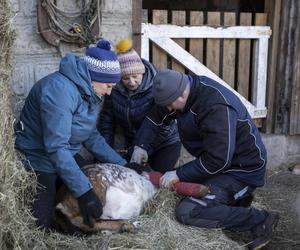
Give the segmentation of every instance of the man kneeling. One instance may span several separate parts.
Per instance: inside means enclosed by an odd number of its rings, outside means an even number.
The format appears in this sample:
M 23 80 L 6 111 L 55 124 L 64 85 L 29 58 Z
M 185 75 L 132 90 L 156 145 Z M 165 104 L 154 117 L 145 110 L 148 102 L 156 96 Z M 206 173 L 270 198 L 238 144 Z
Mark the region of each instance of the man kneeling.
M 146 148 L 160 126 L 176 119 L 182 144 L 196 159 L 189 162 L 172 171 L 166 172 L 161 178 L 162 187 L 169 188 L 175 182 L 179 181 L 196 182 L 204 184 L 210 188 L 210 194 L 201 199 L 186 198 L 181 201 L 176 210 L 176 218 L 184 224 L 208 228 L 223 228 L 235 231 L 251 231 L 254 240 L 248 244 L 249 249 L 260 249 L 270 241 L 274 228 L 278 221 L 278 214 L 252 208 L 242 207 L 251 205 L 252 192 L 257 188 L 264 185 L 264 178 L 266 170 L 266 151 L 258 131 L 245 107 L 236 95 L 216 81 L 204 76 L 190 76 L 171 70 L 162 70 L 155 76 L 153 86 L 153 93 L 156 104 L 142 125 L 143 136 L 138 136 L 137 147 Z

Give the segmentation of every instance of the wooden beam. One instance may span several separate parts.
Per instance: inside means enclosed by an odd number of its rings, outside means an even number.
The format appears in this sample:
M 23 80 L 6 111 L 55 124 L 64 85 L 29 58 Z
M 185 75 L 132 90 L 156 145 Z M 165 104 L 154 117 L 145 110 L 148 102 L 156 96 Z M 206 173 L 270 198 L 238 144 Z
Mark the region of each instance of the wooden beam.
M 274 103 L 275 113 L 274 132 L 287 134 L 289 126 L 289 113 L 290 97 L 289 93 L 292 91 L 291 64 L 292 57 L 291 56 L 293 45 L 294 40 L 290 39 L 293 20 L 291 13 L 293 2 L 295 0 L 287 0 L 282 3 L 280 13 L 280 30 L 278 38 L 277 60 L 274 82 L 276 91 L 275 94 L 275 98 L 276 98 Z
M 133 46 L 136 51 L 140 54 L 141 52 L 141 28 L 142 10 L 142 0 L 132 0 L 132 32 Z
M 265 0 L 265 9 L 268 15 L 267 20 L 267 24 L 271 27 L 272 31 L 272 35 L 269 44 L 268 72 L 267 87 L 267 95 L 266 99 L 268 111 L 268 115 L 265 120 L 263 124 L 263 128 L 264 132 L 269 133 L 274 133 L 275 122 L 276 110 L 275 106 L 276 104 L 275 92 L 276 86 L 276 77 L 277 65 L 279 42 L 280 36 L 279 38 L 280 30 L 280 15 L 282 0 Z
M 295 22 L 294 25 L 294 29 L 290 32 L 293 32 L 294 36 L 293 38 L 294 40 L 294 44 L 293 53 L 291 56 L 293 57 L 292 66 L 292 89 L 291 98 L 290 103 L 291 101 L 290 107 L 291 105 L 289 120 L 289 134 L 292 135 L 300 134 L 300 33 L 299 29 L 300 25 L 300 8 L 299 4 L 295 4 L 296 11 L 295 16 L 298 18 L 294 18 Z
M 145 36 L 150 37 L 160 37 L 183 38 L 226 38 L 249 39 L 256 39 L 264 37 L 269 38 L 271 34 L 271 29 L 267 26 L 248 26 L 222 27 L 215 27 L 203 26 L 199 27 L 191 26 L 181 26 L 166 24 L 168 25 L 162 25 L 142 24 L 142 32 Z

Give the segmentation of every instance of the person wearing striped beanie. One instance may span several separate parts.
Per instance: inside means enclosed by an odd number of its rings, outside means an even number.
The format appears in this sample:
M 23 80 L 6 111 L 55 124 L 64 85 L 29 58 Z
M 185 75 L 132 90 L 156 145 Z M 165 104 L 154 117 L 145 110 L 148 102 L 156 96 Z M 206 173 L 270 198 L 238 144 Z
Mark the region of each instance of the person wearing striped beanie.
M 32 212 L 38 226 L 45 229 L 56 230 L 57 226 L 54 219 L 56 193 L 59 187 L 57 180 L 65 184 L 78 203 L 84 223 L 91 226 L 93 222 L 101 217 L 103 205 L 95 193 L 91 182 L 81 169 L 86 163 L 79 156 L 80 149 L 83 145 L 98 161 L 126 166 L 128 163 L 106 143 L 96 127 L 97 119 L 102 98 L 98 97 L 111 93 L 112 88 L 121 78 L 121 71 L 117 56 L 110 48 L 110 43 L 102 38 L 94 47 L 87 48 L 84 58 L 79 57 L 72 53 L 68 53 L 61 59 L 58 71 L 49 74 L 34 84 L 27 97 L 18 122 L 14 124 L 16 136 L 15 147 L 25 156 L 24 166 L 27 170 L 37 175 L 37 191 L 34 195 L 34 201 L 32 205 Z
M 111 45 L 107 40 L 103 39 L 98 41 L 95 47 L 91 47 L 87 49 L 84 57 L 83 58 L 86 64 L 91 77 L 92 83 L 93 88 L 97 94 L 97 95 L 102 96 L 106 94 L 110 94 L 113 86 L 120 81 L 121 73 L 120 65 L 116 54 L 111 50 Z
M 178 135 L 177 126 L 175 122 L 169 126 L 160 129 L 158 138 L 153 145 L 144 145 L 144 147 L 134 147 L 136 138 L 141 131 L 139 130 L 147 114 L 151 109 L 154 103 L 153 94 L 153 79 L 157 71 L 155 67 L 149 62 L 141 58 L 133 48 L 131 40 L 125 39 L 118 42 L 116 46 L 117 57 L 119 61 L 121 70 L 121 80 L 112 91 L 111 96 L 106 96 L 101 113 L 99 117 L 98 127 L 102 135 L 110 145 L 120 149 L 120 145 L 114 145 L 115 128 L 120 127 L 125 140 L 124 150 L 128 152 L 124 157 L 126 160 L 130 160 L 130 162 L 140 164 L 148 162 L 151 168 L 162 173 L 173 169 L 180 154 L 180 150 L 181 146 Z
M 145 72 L 145 66 L 142 60 L 138 54 L 132 47 L 132 43 L 129 39 L 125 39 L 120 41 L 119 41 L 116 46 L 117 56 L 120 64 L 121 70 L 122 83 L 124 84 L 127 89 L 133 91 L 137 89 L 140 85 L 142 81 L 143 75 Z

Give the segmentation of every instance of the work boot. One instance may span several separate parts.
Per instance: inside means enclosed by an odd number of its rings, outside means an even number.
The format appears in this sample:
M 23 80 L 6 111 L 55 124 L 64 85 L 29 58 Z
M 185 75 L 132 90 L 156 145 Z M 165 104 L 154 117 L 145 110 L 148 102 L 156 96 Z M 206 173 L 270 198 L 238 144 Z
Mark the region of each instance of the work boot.
M 248 250 L 257 250 L 262 248 L 268 244 L 271 240 L 272 235 L 277 225 L 279 218 L 279 217 L 278 213 L 271 212 L 267 212 L 267 216 L 265 220 L 261 223 L 252 228 L 251 231 L 253 238 L 253 239 L 248 246 Z

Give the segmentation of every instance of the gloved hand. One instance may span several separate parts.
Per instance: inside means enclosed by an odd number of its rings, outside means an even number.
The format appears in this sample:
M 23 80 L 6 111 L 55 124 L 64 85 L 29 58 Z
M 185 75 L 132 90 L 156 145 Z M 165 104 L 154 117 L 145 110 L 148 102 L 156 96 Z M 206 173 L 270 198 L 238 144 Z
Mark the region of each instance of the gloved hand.
M 175 183 L 179 182 L 179 179 L 176 173 L 176 170 L 172 170 L 174 171 L 169 171 L 164 174 L 160 179 L 159 184 L 160 182 L 160 187 L 168 189 L 172 188 Z
M 103 212 L 103 208 L 101 202 L 94 192 L 93 189 L 91 189 L 85 193 L 78 198 L 78 202 L 81 213 L 83 218 L 83 222 L 87 225 L 93 227 L 94 223 L 94 219 L 99 219 Z
M 134 162 L 141 165 L 143 163 L 147 162 L 148 160 L 148 155 L 147 151 L 142 148 L 138 146 L 134 146 L 134 150 L 131 157 L 130 162 Z

